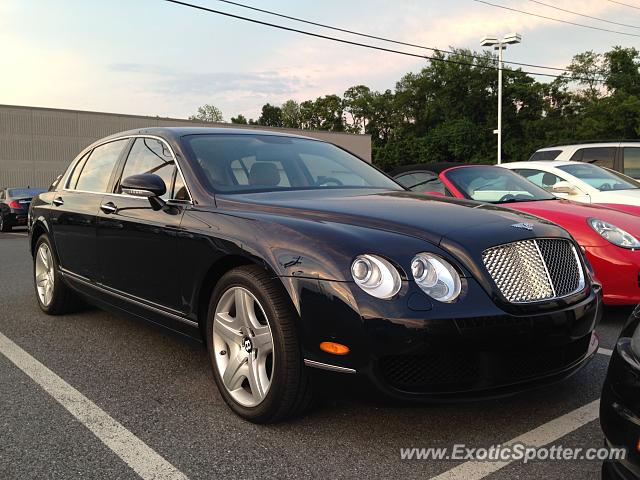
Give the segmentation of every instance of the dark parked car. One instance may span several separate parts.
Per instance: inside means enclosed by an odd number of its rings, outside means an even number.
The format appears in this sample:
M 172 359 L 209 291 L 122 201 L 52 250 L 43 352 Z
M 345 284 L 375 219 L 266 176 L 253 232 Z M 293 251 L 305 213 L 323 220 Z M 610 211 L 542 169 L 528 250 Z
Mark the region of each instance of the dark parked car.
M 331 144 L 308 138 L 266 132 L 228 129 L 160 128 L 125 132 L 98 141 L 81 152 L 57 185 L 32 201 L 30 233 L 37 301 L 44 312 L 57 315 L 70 308 L 77 294 L 108 308 L 124 311 L 206 341 L 216 383 L 225 401 L 241 416 L 255 422 L 273 422 L 303 411 L 312 403 L 317 369 L 368 379 L 381 391 L 400 398 L 431 400 L 504 395 L 568 377 L 590 360 L 599 345 L 593 332 L 600 313 L 601 287 L 595 283 L 579 249 L 566 231 L 552 223 L 504 209 L 463 200 L 437 198 L 413 194 L 364 161 Z
M 600 420 L 608 446 L 616 448 L 627 448 L 627 455 L 625 459 L 605 462 L 603 466 L 603 479 L 611 479 L 630 480 L 640 478 L 640 306 L 638 306 L 630 318 L 623 330 L 612 355 L 600 403 Z
M 28 210 L 33 196 L 45 191 L 46 189 L 37 188 L 9 187 L 0 189 L 0 231 L 5 232 L 11 231 L 14 226 L 26 226 Z

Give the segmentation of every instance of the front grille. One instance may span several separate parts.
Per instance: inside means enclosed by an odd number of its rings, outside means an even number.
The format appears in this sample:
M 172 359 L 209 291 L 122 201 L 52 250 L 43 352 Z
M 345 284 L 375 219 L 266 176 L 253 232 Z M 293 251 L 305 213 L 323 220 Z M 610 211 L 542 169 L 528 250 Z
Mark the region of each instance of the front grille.
M 574 246 L 569 240 L 561 239 L 536 239 L 520 241 L 491 248 L 483 251 L 483 261 L 489 273 L 501 292 L 508 301 L 514 303 L 527 303 L 563 297 L 582 289 L 585 285 L 583 270 L 577 253 Z
M 513 349 L 498 351 L 449 350 L 445 352 L 409 355 L 393 355 L 385 356 L 380 359 L 381 373 L 390 385 L 400 390 L 418 392 L 432 392 L 487 388 L 494 386 L 529 380 L 564 370 L 584 358 L 588 350 L 592 336 L 588 335 L 580 339 L 565 345 L 541 349 L 529 348 Z

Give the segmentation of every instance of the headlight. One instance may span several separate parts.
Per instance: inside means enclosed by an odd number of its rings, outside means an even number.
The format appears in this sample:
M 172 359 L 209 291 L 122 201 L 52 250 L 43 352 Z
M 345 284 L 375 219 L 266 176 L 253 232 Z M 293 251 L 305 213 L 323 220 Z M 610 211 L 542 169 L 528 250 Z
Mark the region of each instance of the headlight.
M 419 253 L 413 259 L 411 265 L 412 274 L 419 287 L 428 295 L 434 299 L 443 302 L 452 302 L 460 295 L 461 289 L 461 283 L 460 276 L 452 265 L 445 260 L 435 255 L 428 253 Z
M 401 278 L 396 268 L 388 261 L 376 255 L 365 254 L 357 257 L 353 262 L 351 268 L 352 275 L 357 285 L 369 294 L 375 297 L 383 299 L 388 299 L 397 294 L 401 287 Z
M 601 236 L 608 241 L 618 246 L 631 249 L 640 248 L 640 241 L 627 232 L 605 221 L 594 218 L 588 220 L 589 225 Z

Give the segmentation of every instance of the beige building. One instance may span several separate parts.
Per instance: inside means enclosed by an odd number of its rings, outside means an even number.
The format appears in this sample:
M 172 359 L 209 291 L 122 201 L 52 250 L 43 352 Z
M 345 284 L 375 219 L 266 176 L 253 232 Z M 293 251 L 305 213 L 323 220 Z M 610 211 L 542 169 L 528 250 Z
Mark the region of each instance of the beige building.
M 104 113 L 72 110 L 0 105 L 0 188 L 4 186 L 20 186 L 47 187 L 59 174 L 63 173 L 72 159 L 85 147 L 96 140 L 117 132 L 136 128 L 166 126 L 211 126 L 229 128 L 256 128 L 269 130 L 286 131 L 325 140 L 340 146 L 371 162 L 371 140 L 369 135 L 359 135 L 321 131 L 270 128 L 228 124 L 215 124 L 179 119 Z

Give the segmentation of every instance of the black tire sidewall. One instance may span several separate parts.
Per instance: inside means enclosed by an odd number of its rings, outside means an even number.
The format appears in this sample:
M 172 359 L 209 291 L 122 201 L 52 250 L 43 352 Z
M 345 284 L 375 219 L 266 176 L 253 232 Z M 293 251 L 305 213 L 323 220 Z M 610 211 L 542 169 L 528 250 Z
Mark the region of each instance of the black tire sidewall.
M 218 283 L 211 297 L 207 316 L 206 333 L 206 343 L 215 381 L 225 401 L 235 413 L 246 419 L 256 423 L 268 423 L 278 410 L 287 385 L 287 367 L 286 362 L 301 362 L 301 356 L 297 345 L 285 345 L 281 322 L 292 320 L 278 310 L 270 295 L 263 291 L 262 280 L 257 279 L 244 269 L 235 269 L 226 274 Z M 258 405 L 254 407 L 246 407 L 236 402 L 228 392 L 221 379 L 214 356 L 218 353 L 213 350 L 213 317 L 218 302 L 224 293 L 232 287 L 241 287 L 246 289 L 254 295 L 261 305 L 267 318 L 273 338 L 274 368 L 270 387 L 264 400 Z

